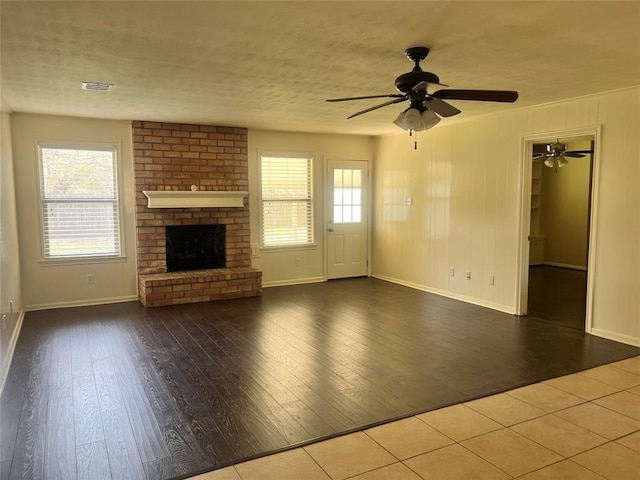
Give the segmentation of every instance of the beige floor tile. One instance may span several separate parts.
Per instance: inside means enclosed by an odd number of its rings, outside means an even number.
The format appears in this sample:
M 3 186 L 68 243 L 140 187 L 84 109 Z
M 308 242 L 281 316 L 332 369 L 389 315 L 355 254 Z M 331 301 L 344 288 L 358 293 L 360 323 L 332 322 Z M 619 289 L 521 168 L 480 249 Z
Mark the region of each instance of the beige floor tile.
M 625 437 L 620 438 L 616 442 L 640 453 L 640 431 L 639 431 Z
M 373 471 L 352 477 L 348 480 L 422 480 L 419 476 L 402 463 L 396 463 Z
M 538 383 L 507 392 L 507 394 L 536 407 L 549 413 L 553 412 L 579 404 L 585 402 L 584 399 L 542 383 Z
M 192 477 L 189 477 L 189 480 L 241 480 L 240 476 L 239 476 L 234 467 L 228 467 L 221 469 L 217 470 Z
M 462 445 L 497 467 L 515 477 L 526 474 L 562 460 L 561 456 L 550 450 L 509 429 L 503 429 L 461 442 Z
M 627 391 L 636 395 L 639 395 L 640 397 L 640 386 L 636 387 L 626 390 Z
M 301 448 L 296 449 L 272 455 L 239 464 L 235 466 L 237 471 L 243 480 L 298 480 L 302 479 L 309 480 L 329 480 L 329 477 L 307 453 Z
M 599 399 L 593 402 L 604 407 L 640 421 L 640 396 L 634 395 L 628 392 L 620 392 L 615 394 L 605 397 Z
M 506 394 L 502 394 L 494 395 L 469 402 L 465 404 L 470 408 L 496 421 L 505 426 L 508 426 L 545 415 L 544 411 Z
M 537 471 L 531 473 L 519 478 L 519 480 L 603 480 L 603 477 L 569 460 L 566 460 L 561 462 L 554 464 Z
M 640 376 L 640 356 L 632 357 L 632 358 L 609 364 L 610 366 L 624 370 L 635 374 Z
M 634 451 L 614 442 L 611 442 L 576 456 L 572 458 L 573 461 L 609 479 L 622 480 L 637 480 L 640 476 L 640 453 Z
M 510 479 L 510 476 L 468 450 L 456 444 L 407 460 L 403 462 L 425 479 L 434 480 L 495 480 Z
M 587 400 L 591 400 L 615 393 L 620 389 L 589 378 L 579 374 L 574 374 L 560 377 L 543 382 L 545 384 L 567 392 Z
M 640 429 L 640 422 L 593 403 L 586 403 L 555 413 L 555 415 L 611 440 L 627 435 L 639 429 Z
M 310 445 L 304 448 L 327 473 L 335 480 L 340 480 L 398 462 L 393 456 L 361 431 L 359 432 Z
M 579 374 L 614 387 L 622 389 L 628 389 L 640 385 L 640 376 L 621 369 L 605 365 L 581 372 Z
M 516 432 L 565 457 L 570 457 L 607 442 L 607 439 L 581 427 L 553 415 L 548 415 L 510 427 Z
M 454 443 L 452 440 L 425 423 L 414 417 L 404 419 L 367 430 L 364 432 L 390 452 L 398 459 L 403 460 Z
M 467 439 L 502 428 L 502 425 L 477 412 L 463 404 L 459 404 L 445 408 L 425 413 L 417 416 L 417 418 L 433 427 L 458 442 Z

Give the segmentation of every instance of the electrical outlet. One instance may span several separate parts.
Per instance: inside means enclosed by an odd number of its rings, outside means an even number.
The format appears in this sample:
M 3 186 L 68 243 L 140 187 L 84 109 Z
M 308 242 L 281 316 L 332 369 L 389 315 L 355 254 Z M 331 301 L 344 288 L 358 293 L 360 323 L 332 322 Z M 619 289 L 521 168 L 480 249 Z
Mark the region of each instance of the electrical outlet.
M 466 274 L 465 275 L 467 280 L 471 280 L 471 273 L 470 271 L 466 271 Z
M 296 266 L 300 266 L 300 258 L 296 257 L 295 260 L 295 264 Z
M 94 284 L 94 275 L 92 274 L 87 274 L 86 279 L 87 284 Z
M 450 277 L 454 277 L 455 275 L 455 268 L 453 267 L 449 267 L 449 275 Z
M 490 274 L 489 277 L 489 285 L 495 285 L 495 276 L 494 274 Z

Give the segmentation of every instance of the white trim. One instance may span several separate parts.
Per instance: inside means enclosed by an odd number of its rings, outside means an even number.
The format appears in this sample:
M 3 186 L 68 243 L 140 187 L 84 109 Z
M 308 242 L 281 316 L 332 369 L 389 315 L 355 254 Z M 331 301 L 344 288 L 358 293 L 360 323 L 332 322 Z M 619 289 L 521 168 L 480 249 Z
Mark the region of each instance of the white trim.
M 591 328 L 590 334 L 607 339 L 618 342 L 638 347 L 640 347 L 640 338 L 609 331 L 595 328 Z
M 264 288 L 284 286 L 289 286 L 294 285 L 316 283 L 323 283 L 325 280 L 321 277 L 309 277 L 305 278 L 292 279 L 281 281 L 263 282 L 262 287 Z
M 426 286 L 378 274 L 373 274 L 372 277 L 412 288 L 426 292 L 476 305 L 488 308 L 512 315 L 515 315 L 515 310 L 513 306 L 496 303 L 447 291 Z
M 2 368 L 0 372 L 0 397 L 2 394 L 3 390 L 8 373 L 12 362 L 15 349 L 17 342 L 21 329 L 25 315 L 25 309 L 21 310 L 12 335 L 5 358 L 2 359 Z
M 529 244 L 527 237 L 529 233 L 530 225 L 531 180 L 532 172 L 531 150 L 534 143 L 553 141 L 560 137 L 567 137 L 590 136 L 594 137 L 594 153 L 591 158 L 593 175 L 591 182 L 589 246 L 588 257 L 586 315 L 585 332 L 591 333 L 593 326 L 593 295 L 594 291 L 596 256 L 596 249 L 600 171 L 601 133 L 602 129 L 601 125 L 593 125 L 578 128 L 537 133 L 521 136 L 521 160 L 519 164 L 520 177 L 519 218 L 519 225 L 517 239 L 517 258 L 518 274 L 516 278 L 516 315 L 525 315 L 527 310 L 528 292 Z
M 561 263 L 544 261 L 542 264 L 548 266 L 556 267 L 575 270 L 583 271 L 587 272 L 587 267 L 585 266 L 574 265 Z
M 200 208 L 223 207 L 244 207 L 244 198 L 248 195 L 249 191 L 193 191 L 189 190 L 177 191 L 159 191 L 144 191 L 142 192 L 148 199 L 147 207 L 151 209 L 156 208 Z
M 63 308 L 91 306 L 106 304 L 130 302 L 131 301 L 138 301 L 138 294 L 126 296 L 105 298 L 89 300 L 83 300 L 34 305 L 30 305 L 25 308 L 26 311 L 33 311 Z

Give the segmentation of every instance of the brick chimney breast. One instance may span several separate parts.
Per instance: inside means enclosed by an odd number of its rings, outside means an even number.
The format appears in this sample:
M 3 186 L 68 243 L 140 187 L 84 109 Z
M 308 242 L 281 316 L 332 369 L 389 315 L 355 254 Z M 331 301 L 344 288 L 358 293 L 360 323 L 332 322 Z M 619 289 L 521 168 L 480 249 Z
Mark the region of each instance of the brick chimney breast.
M 149 209 L 143 191 L 166 190 L 190 190 L 193 184 L 200 191 L 247 191 L 248 185 L 247 128 L 140 121 L 133 121 L 132 125 L 136 200 L 137 265 L 139 277 L 139 299 L 147 307 L 261 295 L 261 273 L 251 267 L 248 197 L 244 199 L 243 207 Z M 167 272 L 165 225 L 196 225 L 201 224 L 226 224 L 226 268 L 185 272 Z

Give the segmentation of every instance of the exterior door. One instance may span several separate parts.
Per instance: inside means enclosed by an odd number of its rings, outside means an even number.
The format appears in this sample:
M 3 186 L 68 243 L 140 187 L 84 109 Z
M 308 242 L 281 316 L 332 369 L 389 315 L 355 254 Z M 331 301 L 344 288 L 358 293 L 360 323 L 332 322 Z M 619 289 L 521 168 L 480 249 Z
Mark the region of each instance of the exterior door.
M 368 161 L 346 161 L 328 160 L 327 180 L 328 190 L 327 201 L 327 278 L 332 279 L 362 276 L 366 276 L 368 269 L 368 188 Z

